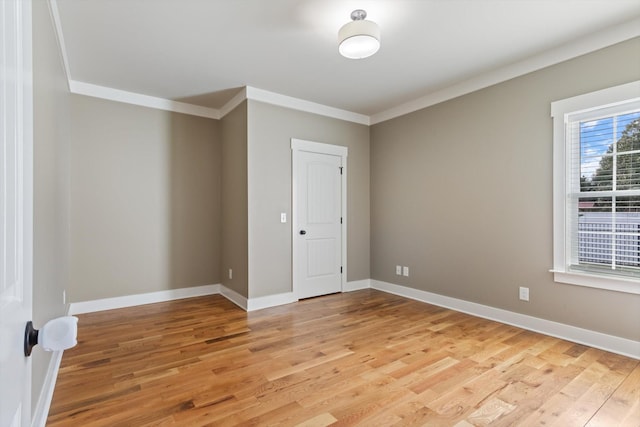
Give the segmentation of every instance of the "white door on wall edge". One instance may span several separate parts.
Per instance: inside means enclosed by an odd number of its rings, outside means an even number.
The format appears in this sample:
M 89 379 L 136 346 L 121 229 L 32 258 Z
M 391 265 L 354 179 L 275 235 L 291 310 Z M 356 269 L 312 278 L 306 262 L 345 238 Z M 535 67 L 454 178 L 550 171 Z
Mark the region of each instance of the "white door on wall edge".
M 292 140 L 293 160 L 293 282 L 294 292 L 299 299 L 340 292 L 346 272 L 343 231 L 346 220 L 344 206 L 346 147 L 296 140 Z
M 1 69 L 0 104 L 0 289 L 0 427 L 18 427 L 31 425 L 31 360 L 24 355 L 24 338 L 26 322 L 31 320 L 32 240 L 32 124 L 31 59 L 31 0 L 1 0 L 0 5 L 0 65 Z

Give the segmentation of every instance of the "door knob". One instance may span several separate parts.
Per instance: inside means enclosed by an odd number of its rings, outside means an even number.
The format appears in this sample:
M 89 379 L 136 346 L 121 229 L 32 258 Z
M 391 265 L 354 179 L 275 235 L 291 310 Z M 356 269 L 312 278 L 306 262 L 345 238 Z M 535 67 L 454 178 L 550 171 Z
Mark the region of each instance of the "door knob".
M 306 234 L 306 230 L 300 230 L 299 234 L 301 235 L 305 235 Z

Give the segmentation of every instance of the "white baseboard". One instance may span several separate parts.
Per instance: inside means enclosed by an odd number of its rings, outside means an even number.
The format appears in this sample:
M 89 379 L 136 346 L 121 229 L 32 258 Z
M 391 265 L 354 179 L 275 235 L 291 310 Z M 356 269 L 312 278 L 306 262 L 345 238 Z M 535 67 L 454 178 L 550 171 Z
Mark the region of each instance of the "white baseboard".
M 284 293 L 255 298 L 250 298 L 248 301 L 248 307 L 247 311 L 251 311 L 288 304 L 298 301 L 298 299 L 292 291 Z M 342 292 L 349 292 L 371 288 L 371 279 L 365 279 L 356 281 L 346 282 Z
M 235 304 L 239 307 L 246 311 L 248 306 L 248 299 L 233 290 L 228 288 L 223 285 L 220 285 L 220 289 L 219 293 L 227 299 Z
M 297 301 L 293 292 L 289 292 L 273 295 L 248 299 L 231 289 L 219 284 L 194 287 L 183 288 L 117 297 L 79 302 L 69 304 L 69 314 L 73 315 L 129 307 L 147 304 L 207 295 L 220 294 L 247 312 L 291 303 Z M 368 279 L 346 283 L 344 290 L 346 292 L 370 288 L 372 282 Z
M 370 288 L 492 320 L 608 351 L 640 360 L 640 342 L 609 335 L 488 306 L 381 281 L 366 279 L 347 283 L 343 291 L 348 292 Z M 297 301 L 293 293 L 284 293 L 275 295 L 249 299 L 222 285 L 217 284 L 128 296 L 96 300 L 69 304 L 68 314 L 72 315 L 159 302 L 205 295 L 220 294 L 247 312 L 290 303 Z M 44 427 L 48 414 L 63 353 L 61 350 L 52 354 L 45 380 L 34 412 L 32 427 Z
M 536 332 L 601 349 L 640 360 L 640 342 L 593 331 L 573 326 L 475 303 L 389 283 L 375 280 L 371 280 L 371 288 L 412 299 L 447 308 L 484 318 L 519 327 Z
M 125 296 L 71 303 L 68 310 L 70 315 L 74 315 L 135 306 L 200 296 L 220 294 L 241 308 L 246 311 L 251 311 L 291 303 L 297 301 L 293 293 L 291 292 L 268 296 L 248 299 L 231 289 L 219 284 L 177 289 Z
M 411 288 L 375 280 L 367 279 L 357 281 L 347 282 L 343 291 L 348 292 L 363 289 L 371 288 L 454 310 L 516 326 L 526 329 L 634 358 L 640 360 L 640 342 L 585 329 L 514 312 Z M 118 297 L 69 304 L 69 311 L 71 315 L 140 305 L 205 295 L 220 294 L 247 312 L 291 303 L 297 300 L 292 292 L 249 299 L 222 285 L 217 284 Z
M 250 298 L 248 301 L 247 311 L 253 311 L 266 308 L 282 305 L 293 303 L 298 301 L 293 292 L 289 292 L 280 294 L 265 296 L 264 297 Z
M 57 378 L 58 373 L 63 355 L 63 351 L 57 351 L 52 353 L 45 378 L 41 389 L 40 394 L 33 413 L 31 427 L 45 427 L 48 416 Z
M 347 282 L 343 288 L 343 292 L 350 292 L 365 289 L 371 288 L 371 280 L 369 279 L 366 279 L 362 280 Z
M 141 294 L 101 299 L 74 303 L 70 303 L 69 312 L 71 315 L 101 311 L 147 304 L 200 296 L 219 294 L 221 285 L 217 284 L 213 285 L 208 285 L 176 289 Z

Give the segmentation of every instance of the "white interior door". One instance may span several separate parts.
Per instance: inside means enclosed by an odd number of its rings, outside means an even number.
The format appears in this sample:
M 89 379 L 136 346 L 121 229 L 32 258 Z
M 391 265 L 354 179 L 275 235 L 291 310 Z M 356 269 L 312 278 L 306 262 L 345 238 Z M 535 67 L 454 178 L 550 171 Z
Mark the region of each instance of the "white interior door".
M 24 332 L 27 321 L 31 320 L 32 240 L 32 163 L 31 63 L 31 4 L 29 0 L 1 0 L 0 5 L 1 69 L 0 104 L 0 272 L 0 426 L 30 426 L 31 363 L 24 355 Z
M 344 175 L 343 156 L 331 149 L 320 152 L 324 148 L 336 147 L 318 144 L 301 149 L 294 149 L 294 184 L 293 263 L 294 290 L 298 298 L 305 298 L 342 291 L 343 273 L 343 181 Z

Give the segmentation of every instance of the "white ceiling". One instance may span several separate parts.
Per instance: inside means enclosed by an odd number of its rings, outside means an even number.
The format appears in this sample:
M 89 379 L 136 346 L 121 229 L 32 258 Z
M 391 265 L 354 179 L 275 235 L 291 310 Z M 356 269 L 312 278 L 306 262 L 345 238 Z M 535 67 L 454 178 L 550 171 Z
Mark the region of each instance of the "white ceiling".
M 520 74 L 601 47 L 640 35 L 640 0 L 169 0 L 51 0 L 55 17 L 57 7 L 70 80 L 219 109 L 244 85 L 369 116 L 378 115 L 452 88 L 461 88 L 471 81 L 479 82 L 483 76 L 513 77 L 514 69 Z M 365 60 L 346 60 L 337 52 L 337 32 L 356 8 L 363 8 L 381 28 L 381 48 L 377 54 Z

